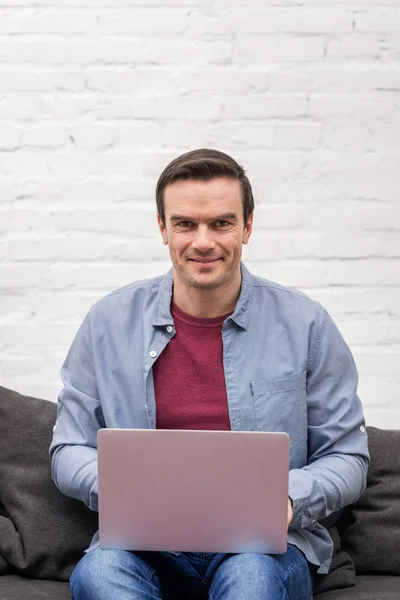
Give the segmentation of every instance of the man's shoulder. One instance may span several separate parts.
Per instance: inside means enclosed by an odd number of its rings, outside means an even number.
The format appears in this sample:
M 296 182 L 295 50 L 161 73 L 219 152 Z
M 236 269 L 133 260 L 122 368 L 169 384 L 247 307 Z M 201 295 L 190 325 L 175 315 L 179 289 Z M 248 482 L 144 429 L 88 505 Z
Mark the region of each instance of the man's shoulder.
M 281 296 L 287 296 L 300 301 L 304 301 L 307 303 L 311 303 L 314 305 L 320 305 L 319 302 L 313 299 L 308 295 L 304 292 L 298 289 L 283 285 L 254 274 L 252 275 L 254 288 L 261 288 L 262 294 L 263 290 L 266 294 L 273 294 Z
M 289 287 L 256 275 L 252 275 L 253 279 L 253 283 L 254 293 L 265 297 L 265 300 L 275 301 L 280 308 L 285 308 L 288 310 L 302 313 L 306 312 L 312 314 L 318 312 L 326 313 L 326 309 L 317 301 L 304 292 L 295 288 Z
M 166 276 L 165 274 L 151 278 L 134 281 L 120 288 L 117 288 L 101 298 L 91 307 L 91 312 L 97 314 L 119 309 L 126 304 L 133 305 L 139 308 L 142 303 L 147 303 L 157 295 L 160 285 Z

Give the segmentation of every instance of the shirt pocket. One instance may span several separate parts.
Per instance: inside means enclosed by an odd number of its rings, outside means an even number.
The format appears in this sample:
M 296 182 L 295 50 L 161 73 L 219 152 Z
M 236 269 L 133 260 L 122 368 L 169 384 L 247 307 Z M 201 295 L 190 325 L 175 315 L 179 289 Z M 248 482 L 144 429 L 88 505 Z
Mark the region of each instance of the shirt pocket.
M 301 443 L 306 449 L 307 429 L 306 377 L 306 371 L 298 374 L 270 379 L 261 379 L 251 382 L 257 430 L 262 431 L 284 431 L 290 435 L 290 450 L 291 456 Z

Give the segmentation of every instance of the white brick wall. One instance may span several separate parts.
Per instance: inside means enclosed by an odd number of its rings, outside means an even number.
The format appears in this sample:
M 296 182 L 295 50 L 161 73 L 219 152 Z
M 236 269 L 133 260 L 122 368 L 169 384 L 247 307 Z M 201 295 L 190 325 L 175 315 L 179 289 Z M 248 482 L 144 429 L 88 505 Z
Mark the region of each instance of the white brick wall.
M 168 254 L 158 238 L 155 217 L 154 186 L 161 169 L 176 155 L 197 147 L 215 147 L 230 153 L 247 167 L 256 195 L 255 233 L 244 255 L 253 272 L 304 290 L 327 306 L 353 350 L 360 372 L 360 392 L 369 424 L 400 428 L 400 0 L 213 0 L 0 0 L 0 384 L 54 400 L 60 387 L 59 369 L 77 328 L 89 307 L 106 292 L 137 278 L 159 274 L 168 268 Z

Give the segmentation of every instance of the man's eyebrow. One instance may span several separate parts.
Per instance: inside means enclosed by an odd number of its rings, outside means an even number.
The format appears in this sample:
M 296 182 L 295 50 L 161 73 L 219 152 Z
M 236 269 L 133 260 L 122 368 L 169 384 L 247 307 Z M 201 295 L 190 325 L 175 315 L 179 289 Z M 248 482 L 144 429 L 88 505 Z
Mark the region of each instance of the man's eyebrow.
M 212 221 L 225 220 L 237 220 L 238 217 L 237 217 L 236 213 L 232 212 L 228 212 L 217 216 L 210 220 Z M 175 214 L 170 215 L 170 221 L 192 221 L 192 218 L 191 218 L 187 216 Z

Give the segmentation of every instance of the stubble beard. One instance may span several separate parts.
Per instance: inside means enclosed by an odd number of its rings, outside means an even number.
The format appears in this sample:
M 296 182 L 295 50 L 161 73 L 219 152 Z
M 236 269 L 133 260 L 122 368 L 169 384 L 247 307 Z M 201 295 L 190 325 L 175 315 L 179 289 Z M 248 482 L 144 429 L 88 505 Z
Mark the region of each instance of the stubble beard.
M 218 274 L 210 281 L 206 281 L 202 280 L 201 276 L 197 278 L 196 274 L 192 273 L 189 268 L 185 268 L 185 266 L 177 266 L 177 270 L 181 277 L 183 281 L 191 287 L 200 290 L 213 290 L 218 288 L 226 282 L 229 278 L 231 274 L 229 269 L 228 271 L 225 270 Z

